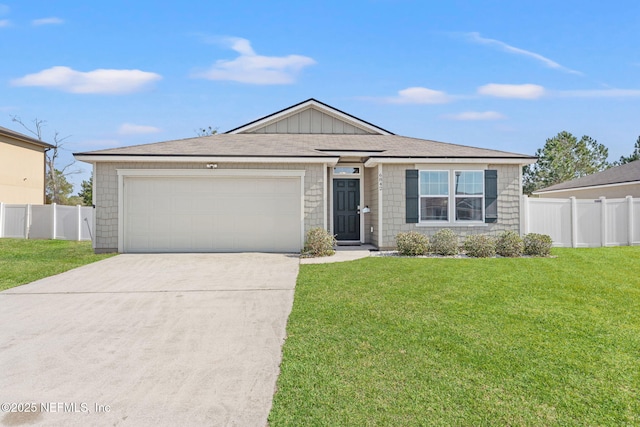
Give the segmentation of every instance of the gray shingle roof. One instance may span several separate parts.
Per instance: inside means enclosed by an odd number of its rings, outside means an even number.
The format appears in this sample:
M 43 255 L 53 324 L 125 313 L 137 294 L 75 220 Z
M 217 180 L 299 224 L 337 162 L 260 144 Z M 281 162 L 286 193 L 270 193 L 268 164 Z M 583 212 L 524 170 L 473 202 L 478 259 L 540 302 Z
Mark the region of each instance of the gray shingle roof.
M 394 135 L 346 135 L 324 134 L 217 134 L 210 136 L 177 140 L 79 153 L 74 155 L 110 156 L 221 156 L 280 157 L 336 157 L 328 152 L 343 151 L 362 151 L 364 156 L 372 158 L 380 157 L 447 158 L 494 158 L 531 160 L 536 158 L 528 155 L 446 143 Z
M 17 139 L 41 146 L 47 148 L 53 148 L 53 145 L 47 143 L 12 130 L 4 127 L 0 126 L 0 135 L 8 136 Z
M 588 187 L 640 181 L 640 159 L 632 162 L 605 170 L 597 173 L 561 183 L 542 189 L 535 191 L 534 193 Z

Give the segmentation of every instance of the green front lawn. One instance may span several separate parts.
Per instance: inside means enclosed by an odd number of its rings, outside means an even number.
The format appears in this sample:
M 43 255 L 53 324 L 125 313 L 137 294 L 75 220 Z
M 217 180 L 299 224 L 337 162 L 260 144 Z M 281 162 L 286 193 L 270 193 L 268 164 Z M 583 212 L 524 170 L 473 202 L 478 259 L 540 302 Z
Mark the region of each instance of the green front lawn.
M 61 273 L 68 270 L 112 256 L 114 254 L 104 254 L 98 255 L 94 254 L 90 242 L 82 242 L 58 240 L 35 240 L 2 238 L 0 242 L 0 291 L 31 282 L 46 277 Z
M 285 425 L 360 426 L 601 426 L 640 425 L 640 247 L 587 249 L 555 249 L 556 258 L 429 259 L 369 258 L 353 262 L 301 266 L 275 398 L 269 421 L 272 427 Z

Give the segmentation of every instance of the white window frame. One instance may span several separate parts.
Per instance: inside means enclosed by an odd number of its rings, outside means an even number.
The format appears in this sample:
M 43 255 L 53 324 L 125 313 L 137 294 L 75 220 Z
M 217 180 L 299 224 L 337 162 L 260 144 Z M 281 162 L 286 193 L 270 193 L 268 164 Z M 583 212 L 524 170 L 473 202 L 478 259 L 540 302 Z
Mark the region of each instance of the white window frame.
M 418 175 L 419 185 L 418 215 L 419 221 L 418 226 L 441 226 L 445 225 L 456 226 L 486 226 L 485 219 L 485 194 L 486 190 L 484 184 L 484 169 L 469 169 L 456 167 L 454 168 L 435 168 L 433 169 L 421 167 Z M 422 184 L 421 176 L 422 172 L 448 172 L 448 220 L 422 220 L 422 198 L 441 197 L 445 196 L 423 196 L 421 188 Z M 455 186 L 456 172 L 464 173 L 465 172 L 482 172 L 482 195 L 456 195 Z M 459 198 L 477 198 L 481 199 L 482 216 L 481 220 L 456 220 L 456 200 Z

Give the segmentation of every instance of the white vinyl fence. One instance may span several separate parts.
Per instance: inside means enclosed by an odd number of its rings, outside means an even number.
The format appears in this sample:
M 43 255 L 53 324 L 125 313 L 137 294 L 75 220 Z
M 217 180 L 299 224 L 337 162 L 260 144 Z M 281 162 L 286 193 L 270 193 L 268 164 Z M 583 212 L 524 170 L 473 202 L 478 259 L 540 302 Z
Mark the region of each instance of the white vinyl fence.
M 36 239 L 85 240 L 93 240 L 93 208 L 89 206 L 66 206 L 53 204 L 49 205 L 14 204 L 0 203 L 0 237 Z
M 523 204 L 522 233 L 537 233 L 550 235 L 556 247 L 589 247 L 635 245 L 640 245 L 640 199 L 629 196 L 623 199 L 607 199 L 603 197 L 596 199 L 577 199 L 573 197 L 566 199 L 540 198 L 529 198 L 523 195 Z

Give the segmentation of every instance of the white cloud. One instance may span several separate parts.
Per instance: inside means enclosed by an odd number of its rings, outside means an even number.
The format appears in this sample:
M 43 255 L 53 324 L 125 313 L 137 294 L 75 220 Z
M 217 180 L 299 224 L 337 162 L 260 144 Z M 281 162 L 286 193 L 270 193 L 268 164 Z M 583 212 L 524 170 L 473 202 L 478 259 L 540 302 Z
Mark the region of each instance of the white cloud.
M 161 132 L 161 129 L 153 126 L 132 124 L 128 123 L 125 123 L 120 126 L 118 130 L 118 134 L 123 135 L 131 135 L 148 134 Z
M 440 116 L 443 118 L 451 120 L 464 121 L 475 121 L 498 120 L 504 119 L 507 117 L 502 114 L 498 112 L 492 111 L 479 112 L 471 111 L 460 113 Z
M 565 90 L 556 92 L 557 95 L 561 97 L 593 98 L 619 98 L 640 97 L 640 90 L 636 89 L 603 89 L 599 90 Z
M 290 84 L 294 82 L 299 71 L 308 66 L 316 64 L 316 61 L 309 57 L 298 55 L 290 55 L 281 57 L 257 55 L 251 46 L 250 41 L 242 38 L 228 38 L 224 40 L 229 47 L 241 55 L 234 60 L 218 60 L 209 70 L 199 73 L 194 73 L 193 77 L 203 78 L 213 80 L 229 80 L 244 83 L 264 85 L 277 84 Z
M 8 6 L 4 4 L 0 4 L 0 16 L 9 14 L 10 10 L 9 6 Z M 11 24 L 10 20 L 6 19 L 0 19 L 0 28 L 5 28 L 11 26 Z
M 36 73 L 12 80 L 12 86 L 33 86 L 54 88 L 66 92 L 82 94 L 122 94 L 135 92 L 141 90 L 147 85 L 162 78 L 159 74 L 137 70 L 99 69 L 87 72 L 80 72 L 64 66 L 56 66 Z
M 491 83 L 480 87 L 476 90 L 479 94 L 484 95 L 505 98 L 530 99 L 537 99 L 545 95 L 545 89 L 541 86 L 533 84 L 523 84 L 519 85 L 507 84 L 495 84 Z
M 481 37 L 479 33 L 475 32 L 465 34 L 469 40 L 476 43 L 498 47 L 507 52 L 525 56 L 532 58 L 542 63 L 547 67 L 560 70 L 572 74 L 582 75 L 583 73 L 566 67 L 554 61 L 539 54 L 512 46 L 498 40 Z
M 385 98 L 384 100 L 389 103 L 404 104 L 441 104 L 451 102 L 452 98 L 444 92 L 422 87 L 411 87 L 398 91 L 398 96 Z
M 56 17 L 48 17 L 46 18 L 36 19 L 32 21 L 32 25 L 34 26 L 63 24 L 65 22 L 61 19 Z

